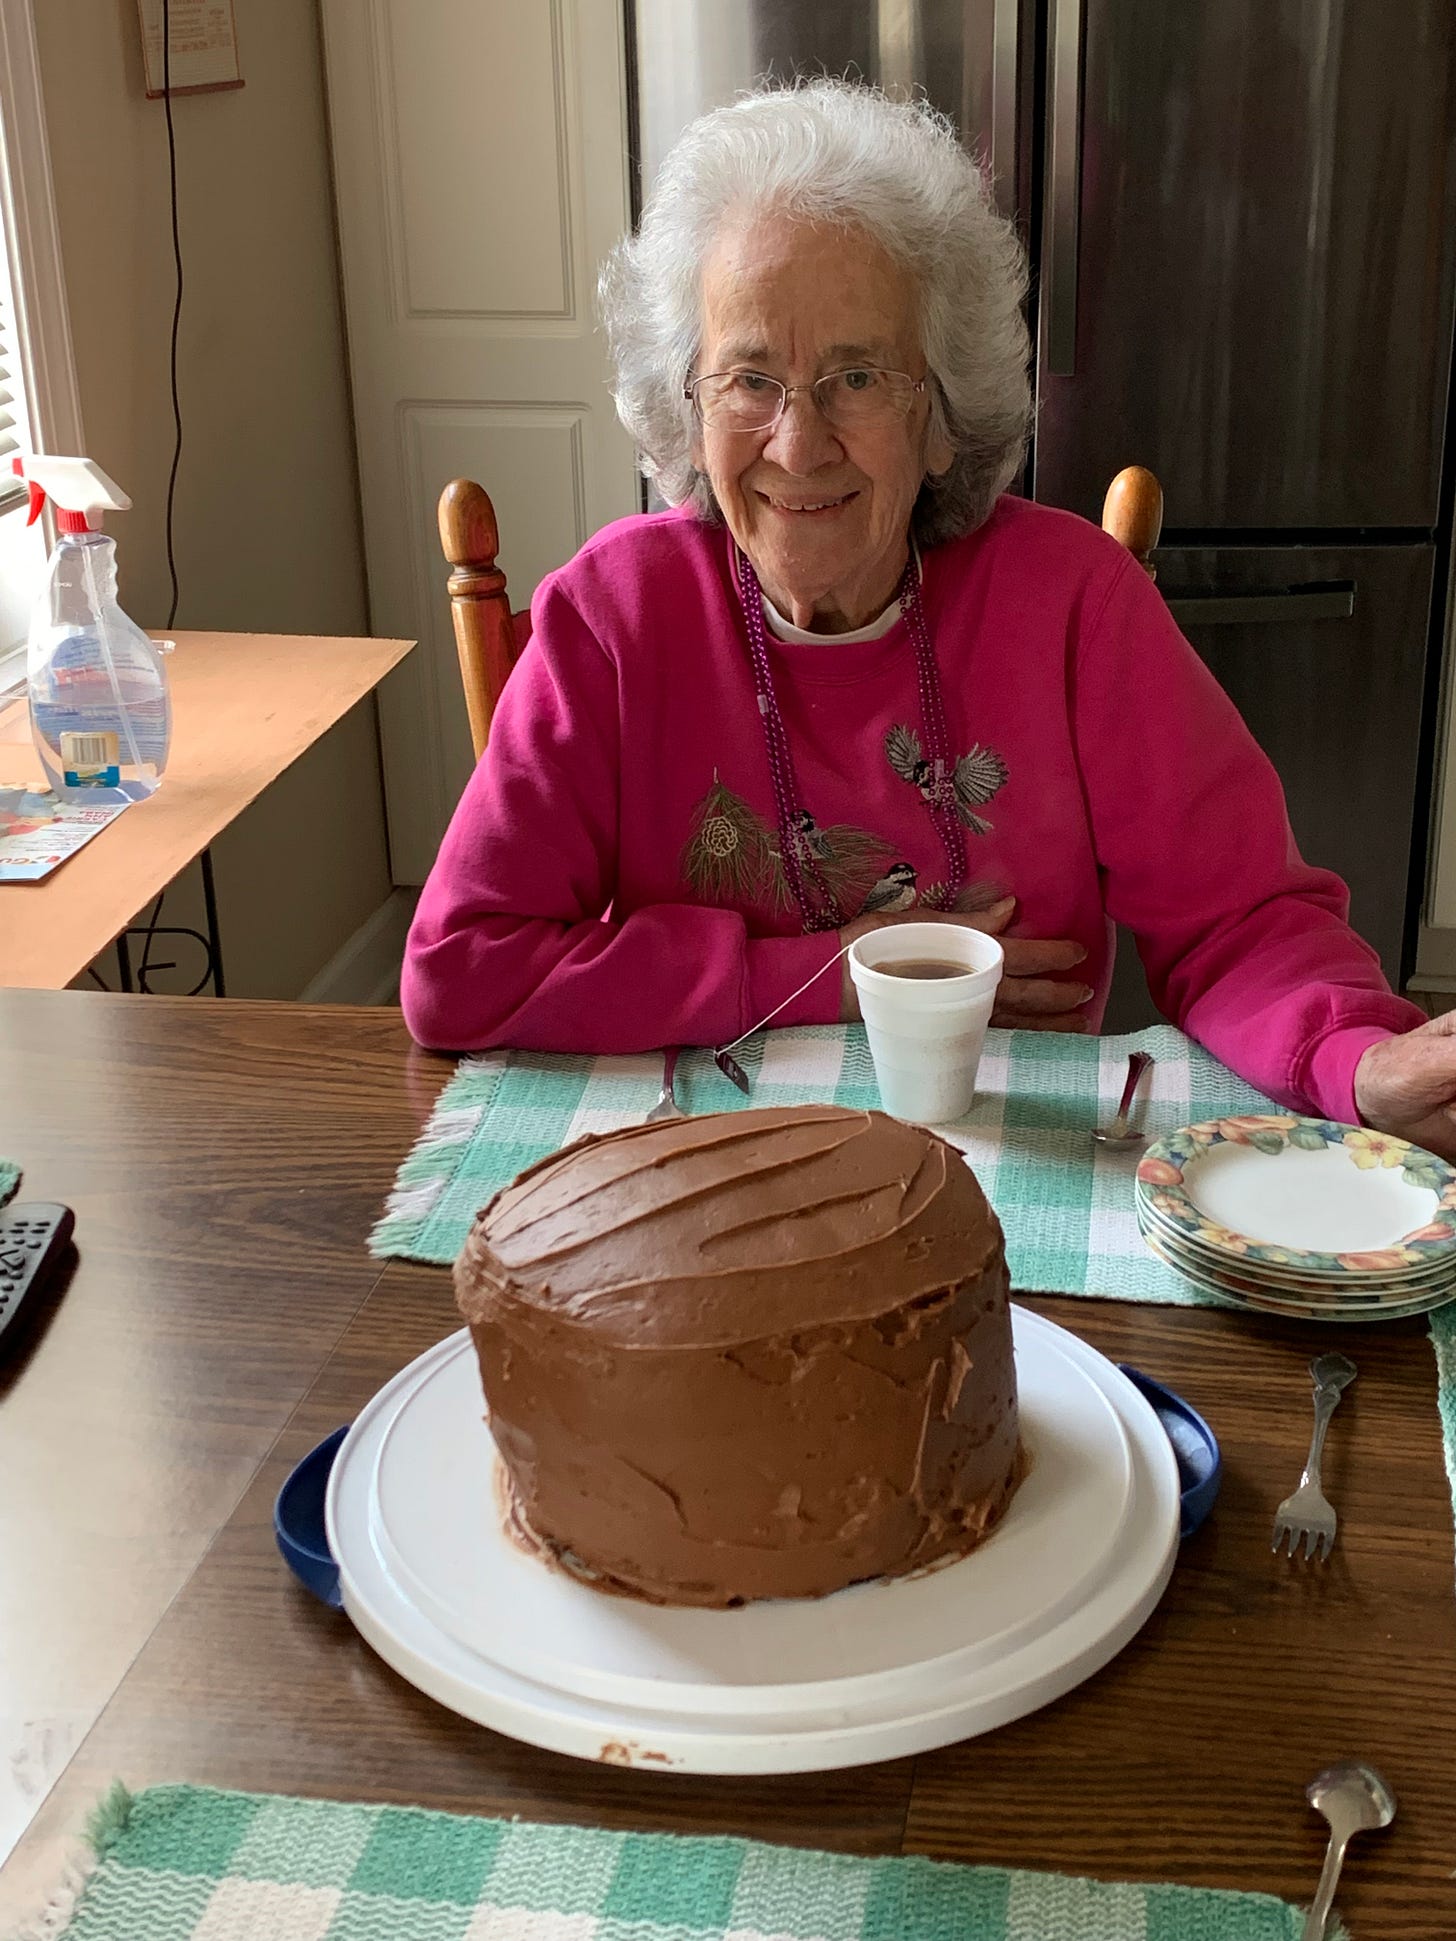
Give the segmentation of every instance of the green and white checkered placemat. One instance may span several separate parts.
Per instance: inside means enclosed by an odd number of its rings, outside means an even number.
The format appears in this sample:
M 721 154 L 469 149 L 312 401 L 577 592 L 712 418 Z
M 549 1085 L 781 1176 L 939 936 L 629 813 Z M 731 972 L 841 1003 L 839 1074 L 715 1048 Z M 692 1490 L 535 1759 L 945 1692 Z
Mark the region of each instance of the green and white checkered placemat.
M 1445 1461 L 1453 1496 L 1453 1515 L 1456 1515 L 1456 1304 L 1451 1304 L 1431 1314 L 1430 1326 L 1437 1364 L 1438 1402 L 1442 1424 Z
M 1153 1884 L 1126 1885 L 909 1858 L 865 1859 L 727 1839 L 616 1832 L 459 1817 L 405 1808 L 342 1804 L 161 1786 L 131 1798 L 118 1788 L 92 1822 L 97 1862 L 62 1926 L 53 1918 L 40 1932 L 63 1941 L 1297 1941 L 1303 1918 L 1294 1907 L 1268 1896 Z
M 1184 1034 L 1164 1025 L 1126 1037 L 1093 1038 L 1036 1032 L 990 1032 L 980 1070 L 978 1098 L 970 1116 L 941 1130 L 963 1149 L 1005 1228 L 1013 1286 L 1041 1291 L 1187 1304 L 1201 1297 L 1146 1250 L 1137 1227 L 1132 1184 L 1138 1153 L 1107 1150 L 1089 1138 L 1092 1127 L 1112 1117 L 1133 1048 L 1155 1056 L 1139 1123 L 1155 1133 L 1214 1116 L 1276 1109 Z M 386 1213 L 371 1237 L 372 1252 L 444 1264 L 455 1259 L 476 1211 L 522 1169 L 583 1135 L 639 1122 L 659 1096 L 662 1056 L 600 1057 L 504 1052 L 464 1060 L 397 1179 Z M 747 1099 L 717 1071 L 707 1050 L 683 1053 L 676 1080 L 678 1099 L 692 1113 L 817 1102 L 877 1108 L 879 1097 L 863 1029 L 858 1025 L 791 1029 L 763 1034 L 742 1060 L 754 1087 Z
M 1128 1036 L 1095 1038 L 1035 1032 L 990 1032 L 980 1069 L 978 1101 L 968 1118 L 940 1130 L 964 1150 L 1004 1227 L 1013 1288 L 1189 1306 L 1214 1303 L 1148 1252 L 1137 1229 L 1133 1185 L 1137 1152 L 1111 1152 L 1089 1139 L 1090 1128 L 1112 1117 L 1132 1049 L 1154 1054 L 1138 1123 L 1154 1135 L 1209 1118 L 1278 1108 L 1183 1034 L 1163 1025 Z M 477 1210 L 522 1169 L 586 1134 L 640 1122 L 659 1095 L 662 1066 L 660 1053 L 616 1058 L 500 1051 L 463 1060 L 401 1172 L 369 1243 L 374 1254 L 448 1265 L 458 1253 Z M 878 1107 L 879 1099 L 863 1027 L 803 1027 L 764 1033 L 741 1054 L 754 1089 L 747 1099 L 718 1072 L 707 1050 L 684 1052 L 677 1070 L 677 1097 L 690 1113 L 825 1101 L 856 1107 Z M 1456 1515 L 1456 1307 L 1432 1315 L 1446 1461 Z

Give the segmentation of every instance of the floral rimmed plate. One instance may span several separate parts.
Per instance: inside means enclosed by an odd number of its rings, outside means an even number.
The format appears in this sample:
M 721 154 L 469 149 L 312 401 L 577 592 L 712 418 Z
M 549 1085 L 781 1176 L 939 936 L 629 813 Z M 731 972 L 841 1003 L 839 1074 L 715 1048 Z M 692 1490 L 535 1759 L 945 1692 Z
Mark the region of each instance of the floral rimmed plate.
M 1449 1262 L 1441 1271 L 1416 1281 L 1334 1280 L 1296 1284 L 1274 1280 L 1262 1266 L 1197 1253 L 1165 1230 L 1161 1232 L 1144 1225 L 1142 1231 L 1149 1246 L 1187 1278 L 1201 1279 L 1238 1298 L 1247 1296 L 1282 1305 L 1320 1311 L 1337 1310 L 1353 1315 L 1372 1314 L 1429 1300 L 1439 1303 L 1456 1296 L 1456 1262 Z
M 1338 1294 L 1350 1299 L 1396 1287 L 1413 1298 L 1419 1291 L 1456 1276 L 1456 1254 L 1438 1254 L 1433 1258 L 1416 1255 L 1412 1249 L 1386 1249 L 1364 1257 L 1372 1264 L 1359 1270 L 1347 1262 L 1327 1272 L 1290 1265 L 1283 1257 L 1294 1250 L 1243 1241 L 1243 1237 L 1220 1230 L 1217 1246 L 1202 1238 L 1203 1229 L 1189 1231 L 1162 1211 L 1163 1189 L 1139 1193 L 1136 1211 L 1140 1227 L 1187 1256 L 1219 1269 L 1245 1270 L 1257 1274 L 1262 1284 L 1318 1299 Z
M 1456 1170 L 1420 1147 L 1372 1130 L 1288 1114 L 1229 1117 L 1180 1129 L 1148 1148 L 1137 1168 L 1138 1193 L 1187 1244 L 1217 1256 L 1320 1275 L 1386 1278 L 1456 1258 Z
M 1273 1296 L 1267 1288 L 1256 1291 L 1253 1283 L 1236 1284 L 1213 1269 L 1196 1268 L 1174 1254 L 1166 1244 L 1150 1234 L 1144 1234 L 1150 1250 L 1187 1281 L 1222 1302 L 1286 1319 L 1341 1324 L 1374 1324 L 1424 1315 L 1456 1298 L 1456 1280 L 1442 1290 L 1426 1292 L 1416 1299 L 1367 1304 L 1346 1301 L 1302 1302 Z

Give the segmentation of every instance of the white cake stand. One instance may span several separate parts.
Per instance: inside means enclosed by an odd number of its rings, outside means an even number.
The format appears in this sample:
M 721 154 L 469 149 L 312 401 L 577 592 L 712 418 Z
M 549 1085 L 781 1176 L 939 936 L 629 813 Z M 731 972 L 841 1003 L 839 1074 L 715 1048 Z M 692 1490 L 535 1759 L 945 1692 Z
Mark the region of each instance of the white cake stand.
M 804 1772 L 897 1757 L 981 1733 L 1041 1707 L 1101 1668 L 1145 1622 L 1170 1576 L 1179 1537 L 1179 1480 L 1172 1448 L 1151 1407 L 1118 1370 L 1078 1338 L 1026 1310 L 1012 1309 L 1022 1427 L 1032 1466 L 996 1534 L 965 1560 L 908 1579 L 860 1586 L 825 1599 L 764 1602 L 727 1612 L 663 1609 L 596 1592 L 520 1550 L 504 1533 L 474 1351 L 464 1330 L 422 1355 L 384 1388 L 357 1419 L 332 1469 L 325 1517 L 347 1612 L 368 1643 L 412 1684 L 464 1716 L 525 1741 L 582 1757 L 704 1773 Z

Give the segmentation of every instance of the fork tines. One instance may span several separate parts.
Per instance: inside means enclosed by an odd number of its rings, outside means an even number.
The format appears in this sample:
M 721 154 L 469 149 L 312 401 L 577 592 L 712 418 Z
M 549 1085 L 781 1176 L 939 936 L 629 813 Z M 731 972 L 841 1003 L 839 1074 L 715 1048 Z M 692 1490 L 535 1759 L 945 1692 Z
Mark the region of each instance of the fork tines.
M 1275 1524 L 1271 1550 L 1278 1554 L 1288 1539 L 1288 1554 L 1292 1560 L 1299 1556 L 1301 1540 L 1304 1544 L 1304 1554 L 1307 1559 L 1323 1561 L 1328 1558 L 1332 1550 L 1335 1536 L 1334 1527 L 1315 1527 L 1309 1524 L 1298 1524 L 1284 1517 L 1277 1517 Z

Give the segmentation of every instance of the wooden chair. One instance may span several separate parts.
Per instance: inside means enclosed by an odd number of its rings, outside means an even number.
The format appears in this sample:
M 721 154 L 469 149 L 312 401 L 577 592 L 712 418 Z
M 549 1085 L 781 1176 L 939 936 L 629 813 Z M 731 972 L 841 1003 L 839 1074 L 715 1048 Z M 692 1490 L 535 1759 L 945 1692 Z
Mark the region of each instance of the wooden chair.
M 508 599 L 506 578 L 497 565 L 499 534 L 495 511 L 486 490 L 474 481 L 456 478 L 443 489 L 438 505 L 438 523 L 442 549 L 451 569 L 447 584 L 471 735 L 477 761 L 484 750 L 495 705 L 512 666 L 529 633 L 529 613 L 512 614 Z
M 438 522 L 443 553 L 451 568 L 448 587 L 470 729 L 477 760 L 484 749 L 494 708 L 509 671 L 529 634 L 529 612 L 511 613 L 506 579 L 496 563 L 499 546 L 498 522 L 488 493 L 476 482 L 459 478 L 446 486 L 438 503 Z M 1103 528 L 1132 552 L 1152 578 L 1157 577 L 1150 556 L 1157 544 L 1162 524 L 1163 496 L 1156 477 L 1143 467 L 1132 466 L 1119 473 L 1108 489 L 1102 515 Z
M 1156 476 L 1143 466 L 1128 466 L 1118 473 L 1111 483 L 1104 500 L 1101 523 L 1104 530 L 1132 553 L 1152 580 L 1156 581 L 1156 569 L 1150 557 L 1158 545 L 1163 519 L 1163 493 Z

